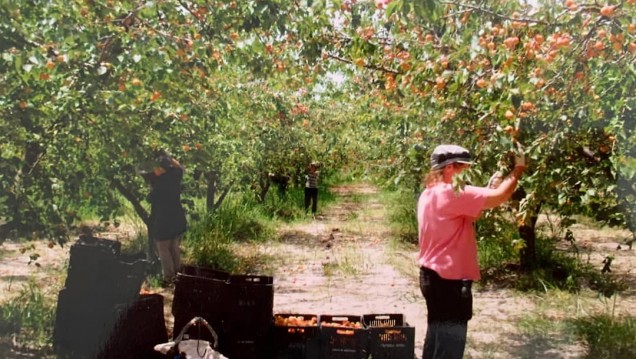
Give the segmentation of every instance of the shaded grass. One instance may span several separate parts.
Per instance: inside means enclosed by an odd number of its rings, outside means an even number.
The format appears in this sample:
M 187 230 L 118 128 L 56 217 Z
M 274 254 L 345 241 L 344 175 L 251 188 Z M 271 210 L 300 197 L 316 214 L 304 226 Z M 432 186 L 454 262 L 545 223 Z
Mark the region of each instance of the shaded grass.
M 23 286 L 17 296 L 0 305 L 0 335 L 14 335 L 19 343 L 26 344 L 33 347 L 49 347 L 52 343 L 52 337 L 55 320 L 55 312 L 56 302 L 54 297 L 49 295 L 45 295 L 39 283 L 33 279 Z

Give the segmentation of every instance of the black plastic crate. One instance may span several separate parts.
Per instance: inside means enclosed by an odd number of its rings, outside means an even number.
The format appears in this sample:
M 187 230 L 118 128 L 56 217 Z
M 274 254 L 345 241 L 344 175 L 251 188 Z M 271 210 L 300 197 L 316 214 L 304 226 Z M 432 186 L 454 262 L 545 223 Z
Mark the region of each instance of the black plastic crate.
M 172 312 L 195 311 L 219 311 L 227 305 L 227 290 L 228 284 L 226 280 L 179 273 L 176 275 Z M 194 316 L 202 316 L 198 314 Z M 188 321 L 193 318 L 188 318 Z
M 184 265 L 178 272 L 185 275 L 225 281 L 229 280 L 230 273 L 206 267 L 189 265 Z
M 173 332 L 175 336 L 189 321 L 195 317 L 203 317 L 219 335 L 224 321 L 228 316 L 227 309 L 228 303 L 227 282 L 222 274 L 216 278 L 193 275 L 182 273 L 178 273 L 176 279 L 172 308 L 172 312 L 174 316 L 174 325 Z M 196 338 L 210 341 L 214 341 L 209 332 L 205 330 L 201 331 L 196 327 L 192 327 L 187 333 L 190 338 Z
M 111 272 L 120 254 L 121 247 L 121 243 L 116 241 L 93 237 L 85 236 L 81 236 L 70 248 L 70 254 L 65 287 L 76 290 L 99 288 L 103 287 L 103 280 L 111 275 Z
M 327 359 L 363 359 L 367 358 L 366 350 L 368 338 L 367 331 L 363 326 L 362 321 L 362 317 L 358 315 L 320 315 L 319 320 L 320 342 L 322 358 Z
M 368 332 L 368 338 L 367 352 L 373 359 L 406 358 L 414 358 L 415 328 L 408 325 L 405 321 L 403 314 L 369 314 L 363 316 L 363 322 Z
M 97 297 L 101 300 L 107 300 L 114 304 L 134 302 L 137 298 L 143 282 L 146 277 L 146 271 L 149 263 L 146 259 L 146 255 L 142 252 L 131 254 L 120 254 L 121 243 L 105 239 L 84 236 L 71 246 L 65 288 L 77 293 L 84 293 L 85 298 Z
M 100 359 L 123 358 L 133 358 L 160 359 L 165 357 L 162 354 L 155 351 L 154 346 L 168 341 L 164 315 L 163 300 L 163 296 L 156 294 L 143 294 L 133 305 L 117 305 L 115 315 L 119 318 L 104 349 L 97 358 Z
M 59 291 L 53 336 L 53 347 L 59 358 L 95 358 L 104 347 L 116 323 L 115 305 L 102 297 L 98 296 L 87 296 L 85 292 L 80 292 L 66 288 Z
M 245 275 L 231 275 L 229 279 L 223 309 L 227 311 L 228 322 L 231 326 L 223 329 L 226 331 L 242 333 L 246 332 L 253 333 L 261 333 L 269 329 L 273 315 L 273 306 L 274 296 L 273 277 L 269 276 Z
M 248 333 L 239 336 L 235 335 L 229 338 L 222 339 L 220 336 L 219 341 L 219 351 L 225 356 L 229 358 L 254 359 L 270 359 L 270 344 L 268 341 L 267 331 L 259 334 Z
M 275 314 L 271 332 L 272 354 L 272 359 L 320 359 L 320 337 L 318 325 L 318 316 L 314 314 Z M 314 321 L 315 325 L 312 325 L 312 318 Z M 294 319 L 300 318 L 301 322 Z

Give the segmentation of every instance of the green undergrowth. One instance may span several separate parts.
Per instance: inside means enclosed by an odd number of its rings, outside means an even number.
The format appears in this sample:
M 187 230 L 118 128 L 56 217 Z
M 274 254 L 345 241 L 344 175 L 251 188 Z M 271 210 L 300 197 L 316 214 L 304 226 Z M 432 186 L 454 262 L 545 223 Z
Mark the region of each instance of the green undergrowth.
M 615 317 L 605 313 L 596 315 L 568 320 L 568 321 L 574 328 L 576 335 L 587 343 L 587 359 L 597 358 L 630 359 L 636 358 L 636 320 L 633 316 L 619 317 Z
M 56 300 L 55 296 L 45 294 L 44 290 L 36 280 L 31 280 L 19 290 L 16 296 L 0 304 L 0 336 L 13 336 L 19 344 L 37 348 L 51 346 L 52 337 L 55 320 L 55 314 Z

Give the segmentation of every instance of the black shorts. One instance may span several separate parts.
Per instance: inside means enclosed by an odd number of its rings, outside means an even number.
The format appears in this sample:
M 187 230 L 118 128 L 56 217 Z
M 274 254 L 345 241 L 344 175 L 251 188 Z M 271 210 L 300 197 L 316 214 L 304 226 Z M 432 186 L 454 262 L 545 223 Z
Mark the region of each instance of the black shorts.
M 426 301 L 428 314 L 427 318 L 428 322 L 437 321 L 469 321 L 472 317 L 473 300 L 471 288 L 473 282 L 469 280 L 451 280 L 442 278 L 434 271 L 430 269 L 421 267 L 420 272 L 420 288 Z

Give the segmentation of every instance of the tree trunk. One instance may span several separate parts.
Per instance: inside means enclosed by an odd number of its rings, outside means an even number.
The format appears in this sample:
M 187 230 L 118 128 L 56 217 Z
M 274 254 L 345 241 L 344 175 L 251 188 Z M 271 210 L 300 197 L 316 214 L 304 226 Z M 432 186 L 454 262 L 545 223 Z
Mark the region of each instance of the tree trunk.
M 536 253 L 536 237 L 534 224 L 534 220 L 532 224 L 524 225 L 518 227 L 518 231 L 520 235 L 520 237 L 524 240 L 525 246 L 520 253 L 520 265 L 522 270 L 528 271 L 535 268 L 537 260 Z
M 535 231 L 538 218 L 538 214 L 541 208 L 541 203 L 539 203 L 533 208 L 529 208 L 527 209 L 531 214 L 527 220 L 528 223 L 524 223 L 517 229 L 522 240 L 524 240 L 525 246 L 520 253 L 520 266 L 522 270 L 527 271 L 534 269 L 537 265 L 536 244 L 536 233 Z
M 137 214 L 143 221 L 146 226 L 148 234 L 152 232 L 150 230 L 151 220 L 150 215 L 148 211 L 142 206 L 141 202 L 136 195 L 119 180 L 115 178 L 111 178 L 111 182 L 121 195 L 125 198 L 132 204 L 134 209 Z M 148 235 L 147 251 L 148 259 L 153 262 L 158 261 L 158 256 L 156 249 L 154 238 Z
M 206 207 L 209 212 L 213 212 L 220 207 L 231 188 L 232 184 L 226 187 L 221 194 L 217 200 L 217 194 L 219 190 L 220 179 L 220 175 L 219 171 L 214 171 L 206 172 L 205 177 L 207 181 L 206 200 Z
M 206 207 L 209 211 L 213 211 L 215 208 L 215 202 L 216 194 L 218 189 L 219 175 L 218 171 L 214 170 L 214 171 L 207 172 L 205 176 L 207 181 L 206 202 Z

